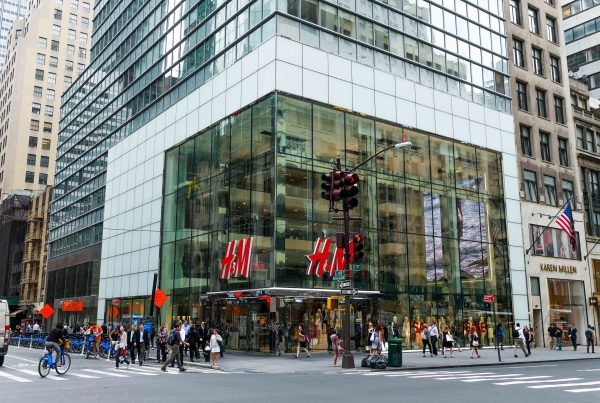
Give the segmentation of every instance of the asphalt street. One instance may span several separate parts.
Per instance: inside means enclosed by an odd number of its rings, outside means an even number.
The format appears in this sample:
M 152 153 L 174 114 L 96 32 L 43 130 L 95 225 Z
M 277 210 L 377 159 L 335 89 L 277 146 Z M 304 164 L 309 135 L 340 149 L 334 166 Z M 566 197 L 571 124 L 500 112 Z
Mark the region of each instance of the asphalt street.
M 600 360 L 570 361 L 527 365 L 450 368 L 435 370 L 411 370 L 387 372 L 375 372 L 361 369 L 351 370 L 329 367 L 318 373 L 248 373 L 226 372 L 188 366 L 188 371 L 183 374 L 172 368 L 165 375 L 155 363 L 116 370 L 113 362 L 100 359 L 87 359 L 75 354 L 70 372 L 60 377 L 53 373 L 43 380 L 37 374 L 37 363 L 42 351 L 12 347 L 0 371 L 0 402 L 25 402 L 106 401 L 151 402 L 175 401 L 179 403 L 204 401 L 213 402 L 244 402 L 283 401 L 287 403 L 328 402 L 400 401 L 418 401 L 463 402 L 469 400 L 490 402 L 525 401 L 597 402 L 600 395 Z M 280 361 L 285 366 L 294 365 L 294 360 Z

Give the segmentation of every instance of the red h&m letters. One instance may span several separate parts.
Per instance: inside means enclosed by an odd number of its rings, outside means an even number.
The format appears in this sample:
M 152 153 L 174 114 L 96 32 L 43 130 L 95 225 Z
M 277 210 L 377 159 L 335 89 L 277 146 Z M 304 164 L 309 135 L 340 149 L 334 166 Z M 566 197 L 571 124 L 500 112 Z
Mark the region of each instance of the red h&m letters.
M 330 254 L 329 249 L 332 242 L 331 238 L 324 239 L 319 237 L 316 241 L 314 250 L 312 254 L 306 256 L 309 261 L 307 269 L 307 275 L 311 275 L 315 273 L 317 277 L 322 277 L 323 271 L 328 272 L 330 276 L 334 276 L 336 271 L 343 271 L 345 263 L 344 250 L 345 249 L 336 247 L 334 250 L 333 259 L 329 261 Z M 351 258 L 349 264 L 352 264 L 353 249 L 354 245 L 352 241 L 349 244 L 349 251 Z
M 225 250 L 225 257 L 221 260 L 220 277 L 222 279 L 228 279 L 238 277 L 242 277 L 249 278 L 251 266 L 252 236 L 247 239 L 235 240 L 227 243 Z

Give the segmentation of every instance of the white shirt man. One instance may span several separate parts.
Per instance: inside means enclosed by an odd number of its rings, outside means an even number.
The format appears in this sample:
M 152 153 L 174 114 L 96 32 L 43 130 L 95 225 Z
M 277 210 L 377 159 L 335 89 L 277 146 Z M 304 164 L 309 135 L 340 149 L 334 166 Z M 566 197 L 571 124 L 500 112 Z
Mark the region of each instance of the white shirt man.
M 429 331 L 431 348 L 433 351 L 433 355 L 437 357 L 437 343 L 439 335 L 438 329 L 434 322 L 432 320 L 431 324 L 428 329 Z
M 517 352 L 517 347 L 520 347 L 526 357 L 530 356 L 529 355 L 525 349 L 525 337 L 522 328 L 520 327 L 520 323 L 516 323 L 515 329 L 518 333 L 518 337 L 515 337 L 514 341 L 514 345 L 513 352 L 515 358 L 517 358 L 518 357 Z
M 34 333 L 38 333 L 40 330 L 40 325 L 37 323 L 36 322 L 33 326 L 33 331 Z

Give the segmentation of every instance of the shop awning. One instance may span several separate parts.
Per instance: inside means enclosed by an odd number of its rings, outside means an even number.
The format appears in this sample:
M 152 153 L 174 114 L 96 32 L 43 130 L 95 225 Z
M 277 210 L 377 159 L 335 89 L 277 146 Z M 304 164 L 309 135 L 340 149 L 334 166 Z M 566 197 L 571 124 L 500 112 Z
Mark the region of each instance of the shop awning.
M 295 288 L 275 287 L 273 288 L 240 290 L 230 291 L 208 292 L 207 295 L 210 298 L 257 298 L 263 296 L 279 296 L 303 298 L 325 298 L 335 296 L 340 296 L 340 289 L 325 289 L 303 288 Z M 363 291 L 359 290 L 357 294 L 352 298 L 368 298 L 378 296 L 382 293 L 378 291 Z
M 23 312 L 25 312 L 25 310 L 23 309 L 19 309 L 21 310 L 17 310 L 12 312 L 7 316 L 14 317 L 15 317 L 19 314 Z

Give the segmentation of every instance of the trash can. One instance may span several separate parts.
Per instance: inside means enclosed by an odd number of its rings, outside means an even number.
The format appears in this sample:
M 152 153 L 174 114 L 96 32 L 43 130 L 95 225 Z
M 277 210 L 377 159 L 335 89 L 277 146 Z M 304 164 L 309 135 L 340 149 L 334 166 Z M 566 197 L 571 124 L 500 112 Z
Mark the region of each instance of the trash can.
M 208 346 L 206 346 L 203 351 L 204 358 L 205 362 L 210 362 L 210 360 L 211 348 Z
M 388 367 L 402 367 L 402 339 L 396 338 L 392 338 L 388 340 Z

